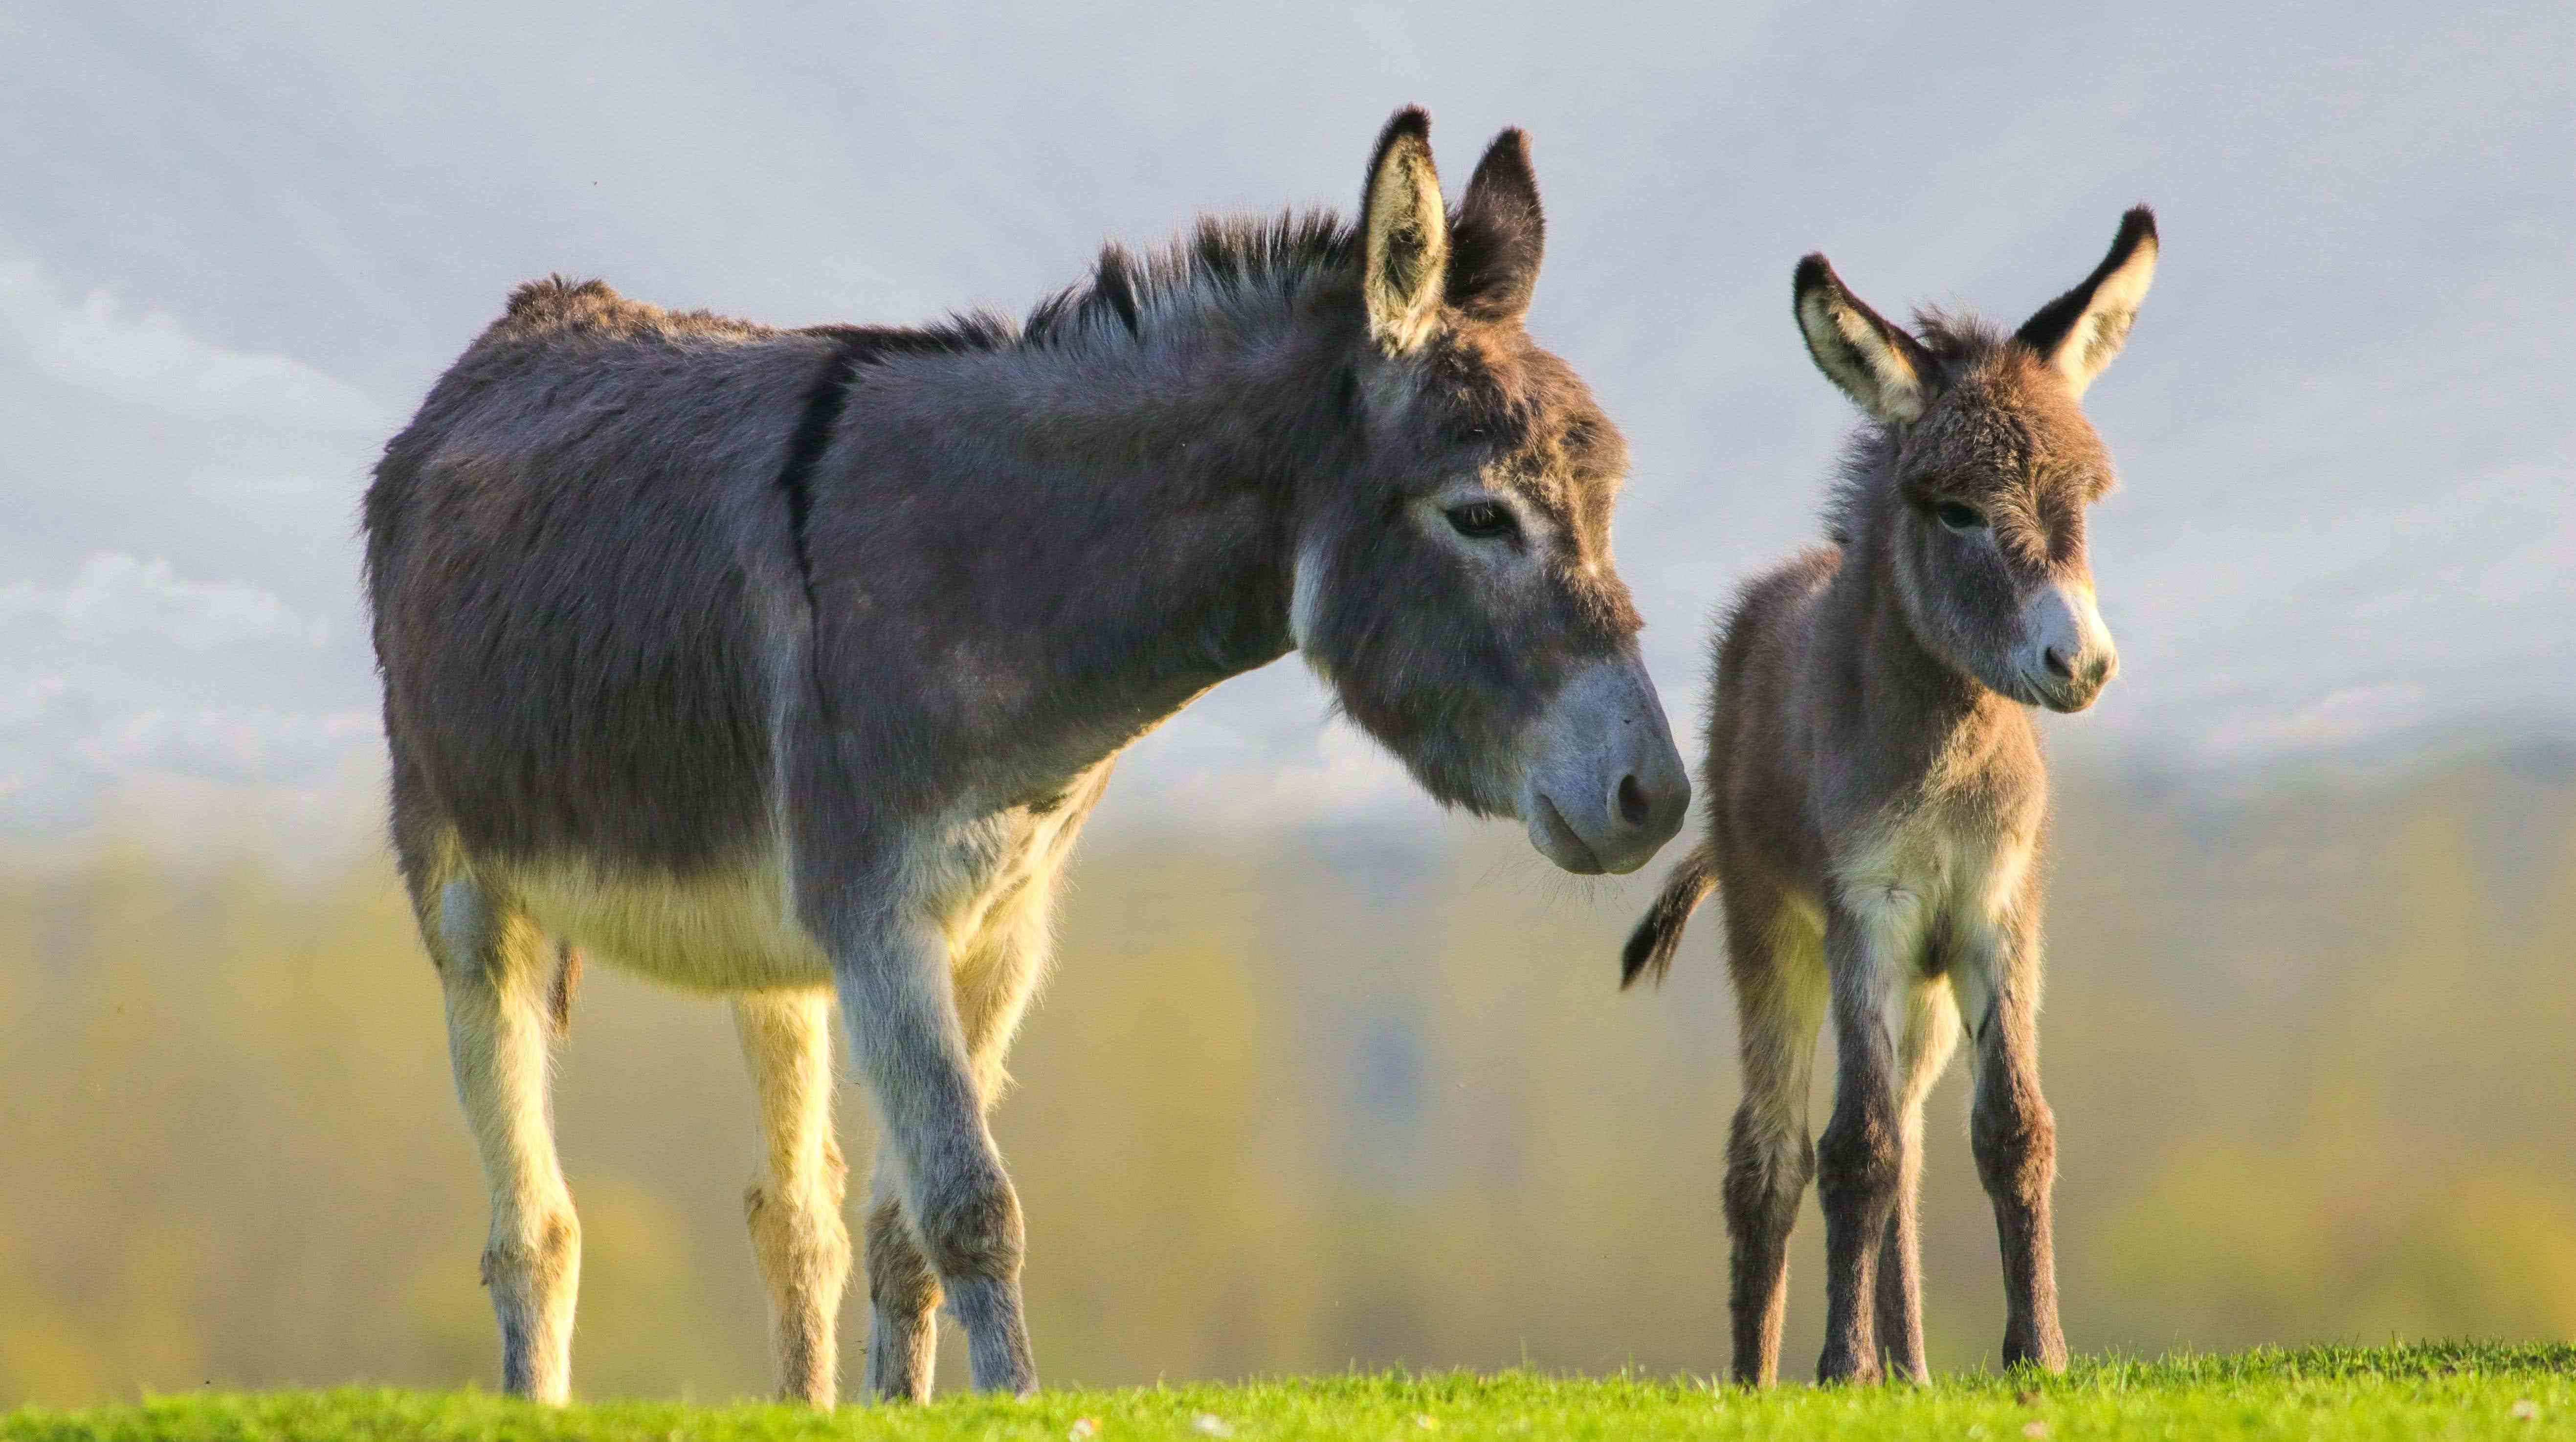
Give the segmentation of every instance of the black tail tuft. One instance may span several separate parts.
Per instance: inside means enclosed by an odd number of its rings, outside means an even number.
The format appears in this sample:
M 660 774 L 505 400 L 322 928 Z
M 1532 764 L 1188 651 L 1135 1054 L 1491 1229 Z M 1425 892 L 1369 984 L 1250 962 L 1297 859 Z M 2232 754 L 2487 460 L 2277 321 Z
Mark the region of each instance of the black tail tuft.
M 1640 976 L 1648 973 L 1659 986 L 1668 972 L 1690 917 L 1716 887 L 1713 856 L 1705 844 L 1694 848 L 1674 869 L 1665 887 L 1625 945 L 1622 961 L 1622 990 L 1632 986 Z

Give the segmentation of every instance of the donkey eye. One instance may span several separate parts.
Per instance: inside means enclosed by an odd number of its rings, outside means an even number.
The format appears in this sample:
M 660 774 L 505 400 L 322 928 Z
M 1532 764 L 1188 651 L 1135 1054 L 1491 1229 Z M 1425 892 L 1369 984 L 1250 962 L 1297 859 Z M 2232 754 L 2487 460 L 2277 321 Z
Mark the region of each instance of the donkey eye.
M 1493 539 L 1516 533 L 1517 525 L 1512 512 L 1506 507 L 1494 502 L 1475 502 L 1448 509 L 1444 514 L 1449 522 L 1460 535 L 1473 539 Z
M 1985 527 L 1985 518 L 1973 508 L 1956 502 L 1940 502 L 1933 507 L 1935 517 L 1946 527 L 1955 531 L 1970 531 Z

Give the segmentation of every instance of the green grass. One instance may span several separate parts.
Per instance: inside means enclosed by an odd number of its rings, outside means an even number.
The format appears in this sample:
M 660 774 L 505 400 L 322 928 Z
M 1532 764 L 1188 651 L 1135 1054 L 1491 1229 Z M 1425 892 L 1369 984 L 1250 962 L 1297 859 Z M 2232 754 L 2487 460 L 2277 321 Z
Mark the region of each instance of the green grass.
M 1757 1394 L 1687 1379 L 1580 1379 L 1531 1373 L 1378 1375 L 1050 1393 L 1025 1404 L 957 1397 L 920 1410 L 848 1406 L 829 1416 L 779 1406 L 614 1402 L 549 1411 L 483 1394 L 360 1390 L 176 1396 L 80 1411 L 24 1410 L 0 1415 L 0 1442 L 284 1442 L 288 1439 L 378 1439 L 429 1442 L 516 1438 L 635 1442 L 785 1442 L 789 1439 L 1071 1439 L 1086 1418 L 1097 1440 L 1231 1436 L 1238 1439 L 1654 1438 L 1985 1439 L 2294 1439 L 2576 1438 L 2576 1346 L 2451 1344 L 2387 1349 L 2323 1349 L 2139 1361 L 2083 1359 L 2065 1378 L 1962 1376 L 1925 1388 L 1820 1389 L 1796 1384 Z

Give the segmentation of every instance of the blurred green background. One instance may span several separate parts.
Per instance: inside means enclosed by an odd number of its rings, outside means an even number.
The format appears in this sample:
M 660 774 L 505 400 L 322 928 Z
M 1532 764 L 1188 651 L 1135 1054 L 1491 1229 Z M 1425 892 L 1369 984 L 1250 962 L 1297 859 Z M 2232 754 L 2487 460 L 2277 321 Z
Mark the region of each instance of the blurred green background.
M 1393 1364 L 1714 1371 L 1725 1364 L 1720 1143 L 1735 1091 L 1731 1013 L 1708 914 L 1662 993 L 1618 994 L 1614 951 L 1655 877 L 1579 885 L 1546 870 L 1511 829 L 1432 819 L 1404 842 L 1383 827 L 1249 836 L 1158 831 L 1113 804 L 1074 873 L 1055 978 L 1025 1031 L 998 1126 L 1030 1216 L 1029 1296 L 1049 1380 L 1105 1383 Z M 2576 754 L 2537 745 L 2184 785 L 2148 772 L 2062 778 L 2054 837 L 2044 1067 L 2061 1122 L 2060 1236 L 2067 1332 L 2085 1350 L 2461 1335 L 2568 1339 L 2576 1323 Z M 0 1403 L 368 1379 L 430 1386 L 493 1381 L 496 1343 L 476 1278 L 484 1195 L 446 1077 L 436 987 L 382 854 L 365 846 L 328 865 L 260 845 L 180 850 L 130 819 L 111 845 L 13 860 L 0 885 Z M 591 967 L 559 1073 L 561 1139 L 587 1233 L 575 1380 L 583 1393 L 729 1397 L 768 1389 L 765 1319 L 739 1209 L 754 1163 L 750 1099 L 721 1006 Z M 2002 1322 L 1991 1226 L 1966 1150 L 1961 1070 L 1935 1099 L 1926 1214 L 1928 1325 L 1938 1367 L 1990 1364 Z M 1793 1268 L 1791 1363 L 1811 1366 L 1822 1304 L 1812 1195 Z M 846 1375 L 856 1378 L 864 1308 L 844 1311 Z M 845 1093 L 844 1132 L 864 1150 L 862 1109 Z

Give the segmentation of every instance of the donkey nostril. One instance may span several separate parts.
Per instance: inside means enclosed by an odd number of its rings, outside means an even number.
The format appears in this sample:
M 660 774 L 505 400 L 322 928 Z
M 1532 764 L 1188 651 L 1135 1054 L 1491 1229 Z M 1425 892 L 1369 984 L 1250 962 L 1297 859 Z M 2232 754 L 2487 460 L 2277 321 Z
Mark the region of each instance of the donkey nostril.
M 1642 828 L 1650 820 L 1652 807 L 1643 789 L 1633 773 L 1622 777 L 1616 792 L 1617 809 L 1622 820 L 1630 827 Z
M 2051 646 L 2044 650 L 2044 663 L 2051 673 L 2063 679 L 2071 679 L 2074 674 L 2074 669 L 2068 656 L 2059 647 Z

